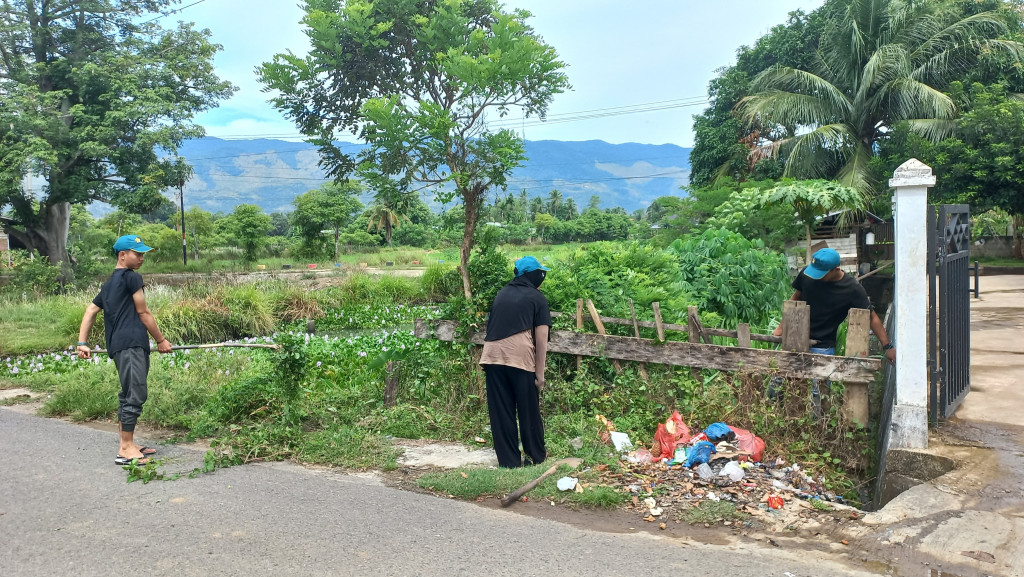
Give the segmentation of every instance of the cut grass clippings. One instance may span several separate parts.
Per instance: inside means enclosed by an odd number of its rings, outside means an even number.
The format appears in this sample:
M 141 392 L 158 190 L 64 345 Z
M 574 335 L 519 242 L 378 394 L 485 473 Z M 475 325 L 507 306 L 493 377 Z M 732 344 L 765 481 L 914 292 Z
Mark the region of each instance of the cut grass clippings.
M 458 498 L 470 500 L 485 496 L 502 497 L 525 485 L 540 476 L 550 468 L 550 464 L 543 464 L 513 469 L 462 469 L 426 474 L 417 481 L 419 487 Z M 626 495 L 606 486 L 591 486 L 586 481 L 586 473 L 581 473 L 567 465 L 561 465 L 559 469 L 527 494 L 528 498 L 558 500 L 567 497 L 570 503 L 592 507 L 614 508 L 626 501 Z M 576 477 L 586 486 L 582 493 L 558 491 L 556 480 L 565 475 Z

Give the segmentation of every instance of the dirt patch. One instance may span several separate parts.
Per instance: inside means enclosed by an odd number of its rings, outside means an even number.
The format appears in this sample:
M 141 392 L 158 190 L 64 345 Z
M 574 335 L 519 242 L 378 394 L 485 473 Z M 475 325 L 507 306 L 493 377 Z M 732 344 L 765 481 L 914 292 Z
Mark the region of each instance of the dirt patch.
M 498 464 L 496 455 L 493 449 L 468 447 L 458 443 L 449 443 L 433 441 L 401 439 L 394 439 L 393 444 L 397 447 L 403 449 L 404 453 L 398 460 L 399 464 L 409 467 L 427 467 L 445 469 L 468 467 L 496 467 Z

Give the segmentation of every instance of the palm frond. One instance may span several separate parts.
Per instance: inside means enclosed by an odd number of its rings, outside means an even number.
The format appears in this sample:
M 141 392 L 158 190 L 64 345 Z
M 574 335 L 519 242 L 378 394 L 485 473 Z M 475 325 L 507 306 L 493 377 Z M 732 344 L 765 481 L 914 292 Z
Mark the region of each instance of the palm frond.
M 980 40 L 994 38 L 1006 33 L 1007 29 L 1002 17 L 995 12 L 983 12 L 951 23 L 940 30 L 936 31 L 928 38 L 922 41 L 918 47 L 912 51 L 911 56 L 915 62 L 927 61 L 937 54 L 947 51 L 954 47 L 961 46 Z
M 957 109 L 954 102 L 949 96 L 926 84 L 910 78 L 902 78 L 892 81 L 881 87 L 868 103 L 870 112 L 877 117 L 885 117 L 890 124 L 909 119 L 922 118 L 951 119 L 957 115 Z
M 954 134 L 957 128 L 957 122 L 953 119 L 911 119 L 906 121 L 910 129 L 921 136 L 933 142 L 937 142 Z
M 779 149 L 789 149 L 786 161 L 785 176 L 801 178 L 826 178 L 831 176 L 839 165 L 841 159 L 846 156 L 844 149 L 849 148 L 856 139 L 849 126 L 845 124 L 838 123 L 820 126 L 808 132 L 779 143 Z
M 845 186 L 855 189 L 865 198 L 869 196 L 874 189 L 876 183 L 871 179 L 868 166 L 872 156 L 872 151 L 859 142 L 847 149 L 848 154 L 845 163 L 836 176 L 836 180 Z
M 858 91 L 854 99 L 854 103 L 862 103 L 868 100 L 869 94 L 878 87 L 894 79 L 904 77 L 910 72 L 908 53 L 905 47 L 899 44 L 889 44 L 879 47 L 865 65 L 861 74 Z

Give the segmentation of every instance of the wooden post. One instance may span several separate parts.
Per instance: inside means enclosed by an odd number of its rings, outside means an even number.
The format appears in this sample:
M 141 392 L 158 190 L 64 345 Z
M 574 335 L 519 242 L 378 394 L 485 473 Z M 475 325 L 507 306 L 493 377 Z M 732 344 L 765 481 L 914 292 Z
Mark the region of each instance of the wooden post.
M 846 342 L 846 356 L 853 357 L 866 357 L 868 353 L 868 344 L 870 327 L 871 311 L 864 309 L 850 309 L 848 319 L 848 328 Z M 868 383 L 851 383 L 846 383 L 844 396 L 843 413 L 852 421 L 862 426 L 867 426 L 869 415 Z
M 601 319 L 592 300 L 588 299 L 587 298 L 586 303 L 588 310 L 597 329 L 599 334 L 604 335 L 606 334 L 605 328 Z M 621 362 L 617 359 L 613 359 L 613 365 L 617 373 L 622 371 L 622 367 Z
M 696 306 L 689 306 L 687 315 L 688 335 L 688 341 L 691 343 L 700 343 L 700 329 L 698 328 L 699 320 L 699 314 Z M 691 377 L 701 383 L 701 393 L 703 396 L 703 381 L 700 374 L 700 369 L 697 367 L 691 367 Z
M 632 298 L 628 299 L 631 314 L 631 318 L 633 322 L 634 334 L 636 338 L 640 338 L 640 334 Z M 640 365 L 639 370 L 642 377 L 645 381 L 649 381 L 649 376 L 646 370 L 646 363 L 641 362 Z
M 744 348 L 751 348 L 752 344 L 751 345 L 750 327 L 748 323 L 739 323 L 737 326 L 737 346 Z
M 788 300 L 783 303 L 783 319 L 782 350 L 794 352 L 809 352 L 809 308 L 805 302 Z
M 583 313 L 584 303 L 583 299 L 577 299 L 576 303 L 577 307 L 576 312 L 576 327 L 579 331 L 583 329 Z M 581 370 L 582 360 L 582 356 L 577 355 L 576 362 L 576 366 L 577 370 Z
M 666 341 L 665 333 L 665 329 L 660 310 L 660 302 L 653 302 L 652 307 L 655 321 L 655 325 L 657 336 L 657 341 L 662 342 Z
M 389 361 L 386 366 L 386 376 L 384 396 L 384 403 L 385 407 L 390 408 L 396 406 L 398 388 L 397 363 L 393 361 Z

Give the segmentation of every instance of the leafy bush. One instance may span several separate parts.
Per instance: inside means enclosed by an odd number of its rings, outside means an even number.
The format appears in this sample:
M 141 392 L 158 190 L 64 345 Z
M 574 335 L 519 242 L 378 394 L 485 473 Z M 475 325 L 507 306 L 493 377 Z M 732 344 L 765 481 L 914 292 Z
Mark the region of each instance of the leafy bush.
M 566 258 L 555 263 L 542 288 L 553 310 L 565 312 L 575 311 L 577 298 L 592 299 L 602 314 L 630 319 L 629 298 L 633 299 L 638 317 L 651 318 L 650 303 L 659 302 L 665 319 L 671 321 L 685 318 L 688 296 L 682 285 L 676 258 L 667 252 L 644 245 L 634 243 L 623 246 L 612 243 L 593 243 L 579 248 Z
M 43 257 L 36 253 L 32 256 L 24 250 L 14 250 L 11 257 L 14 273 L 9 284 L 4 290 L 13 295 L 39 298 L 44 296 L 56 294 L 61 289 L 58 280 L 60 268 L 51 264 L 48 257 Z
M 440 264 L 431 264 L 424 272 L 421 279 L 424 292 L 433 300 L 442 301 L 462 293 L 462 280 L 457 267 Z
M 719 314 L 727 326 L 734 327 L 737 322 L 746 322 L 755 327 L 766 327 L 778 312 L 782 301 L 790 295 L 790 282 L 786 260 L 781 254 L 766 249 L 760 240 L 748 240 L 736 232 L 713 228 L 699 235 L 688 235 L 674 241 L 667 250 L 678 259 L 681 285 L 693 298 L 702 311 Z
M 239 336 L 261 336 L 271 333 L 276 323 L 273 313 L 273 309 L 269 294 L 258 284 L 228 286 L 223 289 L 223 301 L 228 311 L 228 325 L 232 334 Z
M 477 237 L 477 248 L 471 256 L 468 266 L 472 292 L 480 310 L 488 311 L 497 293 L 512 277 L 512 260 L 499 249 L 497 242 L 500 231 L 497 227 L 483 227 Z

